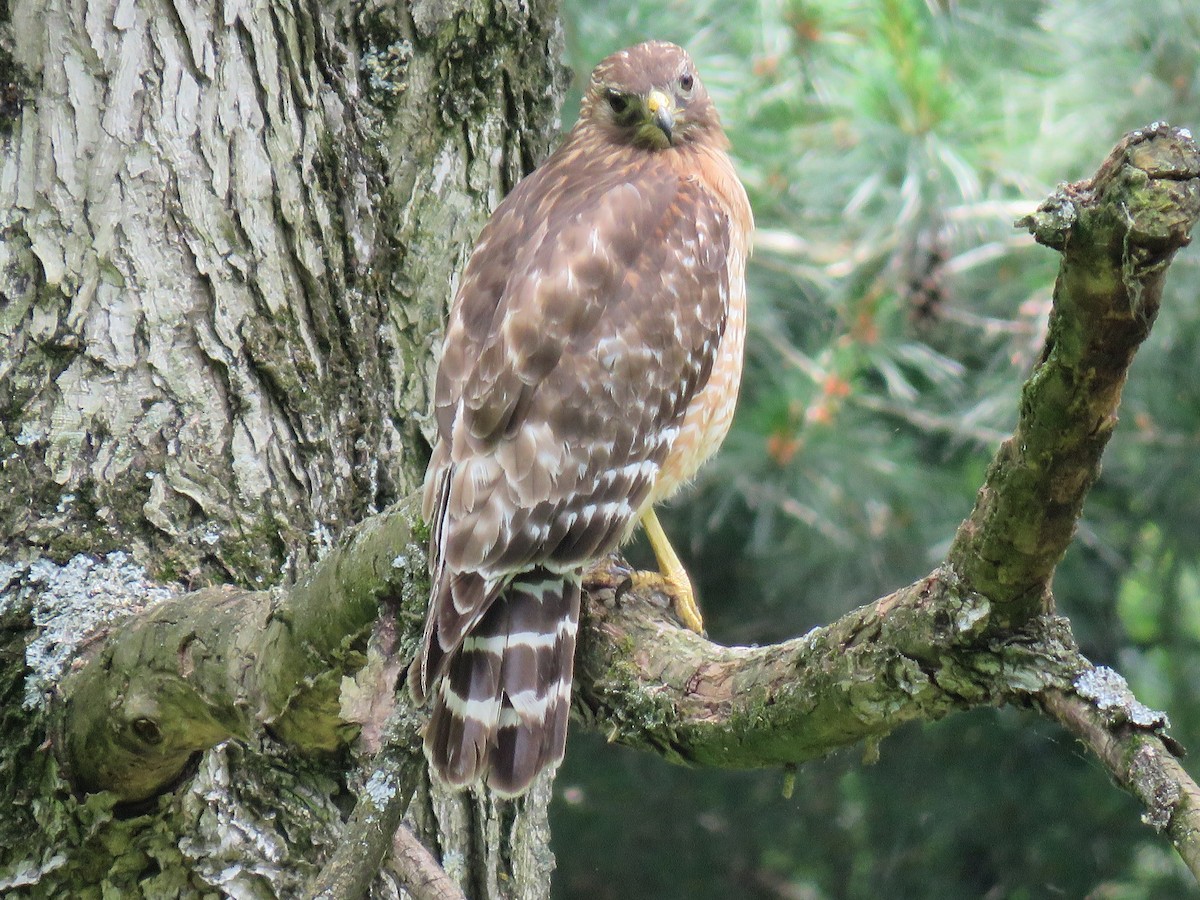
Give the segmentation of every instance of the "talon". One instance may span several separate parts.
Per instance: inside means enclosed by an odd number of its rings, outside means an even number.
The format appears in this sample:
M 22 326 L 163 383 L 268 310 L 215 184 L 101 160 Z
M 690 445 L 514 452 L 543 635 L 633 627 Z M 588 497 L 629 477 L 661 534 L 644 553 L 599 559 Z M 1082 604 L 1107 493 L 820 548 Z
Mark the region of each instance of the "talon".
M 618 598 L 628 587 L 632 572 L 628 564 L 617 554 L 610 554 L 596 561 L 583 572 L 583 587 L 590 592 L 595 592 L 601 590 L 614 590 Z
M 633 572 L 618 583 L 615 591 L 614 598 L 617 602 L 621 601 L 625 594 L 637 587 L 636 581 L 636 577 L 639 573 Z

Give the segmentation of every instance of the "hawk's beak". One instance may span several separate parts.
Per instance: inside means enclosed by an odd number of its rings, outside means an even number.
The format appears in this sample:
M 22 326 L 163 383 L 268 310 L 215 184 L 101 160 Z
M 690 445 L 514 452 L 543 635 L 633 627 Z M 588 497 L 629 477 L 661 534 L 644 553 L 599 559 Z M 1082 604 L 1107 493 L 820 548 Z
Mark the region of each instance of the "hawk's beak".
M 651 115 L 653 123 L 660 129 L 670 142 L 675 122 L 675 113 L 673 100 L 670 96 L 658 90 L 651 90 L 647 98 L 646 106 Z

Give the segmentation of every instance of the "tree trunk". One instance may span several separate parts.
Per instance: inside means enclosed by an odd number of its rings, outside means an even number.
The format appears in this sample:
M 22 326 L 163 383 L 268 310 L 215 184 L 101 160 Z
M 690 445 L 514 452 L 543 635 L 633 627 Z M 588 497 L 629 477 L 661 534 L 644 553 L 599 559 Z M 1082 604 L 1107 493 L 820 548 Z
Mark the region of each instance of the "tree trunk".
M 476 0 L 329 7 L 279 2 L 150 6 L 122 0 L 15 1 L 0 26 L 0 195 L 0 461 L 0 892 L 51 897 L 299 896 L 336 840 L 355 787 L 353 758 L 340 750 L 286 755 L 272 739 L 223 744 L 197 756 L 178 792 L 131 805 L 108 793 L 78 797 L 68 789 L 48 734 L 47 702 L 84 637 L 178 591 L 219 583 L 261 590 L 292 579 L 326 554 L 345 527 L 416 489 L 424 465 L 426 383 L 452 281 L 490 209 L 550 147 L 565 81 L 556 4 Z M 525 805 L 500 807 L 484 799 L 419 796 L 417 823 L 473 896 L 541 896 L 548 888 L 545 785 Z M 135 738 L 168 743 L 150 714 L 130 719 Z M 221 733 L 224 710 L 210 709 L 210 736 Z

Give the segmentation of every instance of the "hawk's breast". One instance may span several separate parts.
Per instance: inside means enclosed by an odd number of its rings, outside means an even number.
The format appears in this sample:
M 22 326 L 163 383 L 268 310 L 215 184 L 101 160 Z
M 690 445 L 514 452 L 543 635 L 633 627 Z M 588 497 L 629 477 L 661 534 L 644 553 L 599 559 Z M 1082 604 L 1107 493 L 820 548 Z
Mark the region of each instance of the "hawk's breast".
M 690 401 L 679 427 L 679 431 L 663 464 L 646 503 L 638 513 L 670 496 L 692 479 L 704 462 L 716 452 L 727 435 L 737 402 L 743 365 L 747 302 L 745 282 L 745 268 L 753 223 L 748 199 L 727 155 L 723 151 L 706 149 L 693 156 L 690 164 L 703 170 L 703 181 L 712 188 L 713 196 L 725 211 L 729 230 L 729 251 L 720 274 L 722 298 L 725 303 L 725 327 L 716 346 L 710 350 L 714 358 L 709 379 Z

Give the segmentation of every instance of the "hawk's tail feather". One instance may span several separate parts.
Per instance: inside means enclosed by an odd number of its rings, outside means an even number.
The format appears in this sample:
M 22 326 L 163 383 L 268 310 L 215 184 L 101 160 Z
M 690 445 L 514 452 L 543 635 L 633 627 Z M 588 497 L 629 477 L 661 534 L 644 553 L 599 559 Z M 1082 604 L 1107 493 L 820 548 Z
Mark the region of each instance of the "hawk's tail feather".
M 443 640 L 452 647 L 457 635 L 462 635 L 470 630 L 477 615 L 470 611 L 487 608 L 499 586 L 474 572 L 464 572 L 445 577 L 434 574 L 435 589 L 430 600 L 430 608 L 437 611 L 427 622 L 421 646 L 409 670 L 408 685 L 415 702 L 421 705 L 433 692 L 434 684 L 444 671 L 447 662 Z
M 525 792 L 539 772 L 560 764 L 565 747 L 575 644 L 581 596 L 581 575 L 577 572 L 559 573 L 540 568 L 518 575 L 493 602 L 481 620 L 445 662 L 441 674 L 431 687 L 433 708 L 424 748 L 433 768 L 450 786 L 463 787 L 483 779 L 498 794 L 511 797 Z

